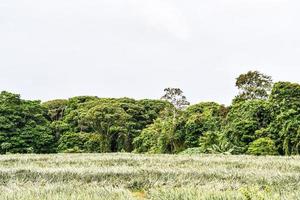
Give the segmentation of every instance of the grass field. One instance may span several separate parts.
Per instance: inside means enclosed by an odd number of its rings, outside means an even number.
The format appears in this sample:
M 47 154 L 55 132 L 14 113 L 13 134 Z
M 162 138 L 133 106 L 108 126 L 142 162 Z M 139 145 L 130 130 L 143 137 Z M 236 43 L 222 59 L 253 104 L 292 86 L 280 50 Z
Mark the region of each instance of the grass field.
M 56 154 L 52 155 L 0 155 L 0 200 L 73 200 L 120 199 L 124 200 L 137 199 L 183 199 L 300 199 L 300 157 L 262 157 L 219 155 L 201 155 L 197 156 L 181 155 L 147 155 L 125 154 Z

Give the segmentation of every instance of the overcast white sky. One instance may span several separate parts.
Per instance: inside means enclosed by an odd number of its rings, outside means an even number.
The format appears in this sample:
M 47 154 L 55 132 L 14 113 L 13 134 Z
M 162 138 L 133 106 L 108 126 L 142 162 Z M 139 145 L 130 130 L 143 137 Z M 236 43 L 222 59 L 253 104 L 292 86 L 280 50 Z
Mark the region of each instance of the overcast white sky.
M 228 104 L 237 92 L 234 86 L 235 77 L 249 70 L 257 70 L 272 76 L 275 81 L 284 80 L 300 83 L 300 1 L 296 0 L 0 0 L 0 90 L 6 90 L 21 94 L 23 98 L 47 100 L 57 98 L 66 98 L 78 95 L 95 95 L 102 97 L 160 98 L 165 87 L 181 87 L 189 100 L 194 103 L 209 100 Z

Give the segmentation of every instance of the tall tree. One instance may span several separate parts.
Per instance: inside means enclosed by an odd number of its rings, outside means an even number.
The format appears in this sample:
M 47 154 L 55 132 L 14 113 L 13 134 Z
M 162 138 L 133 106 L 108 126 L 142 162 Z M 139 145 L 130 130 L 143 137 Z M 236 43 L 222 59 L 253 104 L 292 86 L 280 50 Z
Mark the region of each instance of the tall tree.
M 236 83 L 235 84 L 236 86 L 239 90 L 239 95 L 235 97 L 234 102 L 239 102 L 244 100 L 253 99 L 267 99 L 272 88 L 273 83 L 272 81 L 272 77 L 259 72 L 260 71 L 249 71 L 248 73 L 242 74 L 236 79 Z
M 278 148 L 280 154 L 291 155 L 300 154 L 300 85 L 296 83 L 284 82 L 275 83 L 270 96 L 270 101 L 272 105 L 273 110 L 274 119 L 268 128 L 264 132 L 266 136 L 271 138 L 275 141 Z
M 170 144 L 170 151 L 174 153 L 175 152 L 176 152 L 181 148 L 182 144 L 179 142 L 181 137 L 178 137 L 178 134 L 177 127 L 180 126 L 180 120 L 182 112 L 183 109 L 187 107 L 190 103 L 187 100 L 186 96 L 183 95 L 183 91 L 179 88 L 165 88 L 164 90 L 165 94 L 160 98 L 169 102 L 174 106 L 172 106 L 168 107 L 163 114 L 161 118 L 165 122 L 163 123 L 164 127 L 164 137 Z
M 165 88 L 164 90 L 165 94 L 161 97 L 161 99 L 166 100 L 173 104 L 174 105 L 176 109 L 182 110 L 183 109 L 190 104 L 187 100 L 187 98 L 183 95 L 183 91 L 181 89 L 177 88 Z
M 96 133 L 100 134 L 103 138 L 103 143 L 104 141 L 103 147 L 103 151 L 111 151 L 111 140 L 115 134 L 119 132 L 126 131 L 125 128 L 126 121 L 129 120 L 130 116 L 124 110 L 124 109 L 117 105 L 103 104 L 92 108 L 85 114 L 84 121 L 85 123 L 89 124 Z

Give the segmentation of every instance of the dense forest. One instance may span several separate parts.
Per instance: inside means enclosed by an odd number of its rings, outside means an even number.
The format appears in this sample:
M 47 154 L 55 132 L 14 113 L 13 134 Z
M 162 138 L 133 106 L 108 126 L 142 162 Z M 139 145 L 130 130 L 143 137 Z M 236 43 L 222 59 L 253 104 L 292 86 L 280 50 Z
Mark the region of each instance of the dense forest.
M 231 105 L 227 107 L 214 102 L 206 102 L 190 105 L 180 88 L 165 88 L 164 94 L 160 100 L 136 100 L 128 98 L 100 98 L 93 96 L 80 96 L 67 99 L 59 99 L 46 102 L 26 100 L 21 99 L 19 95 L 4 91 L 0 95 L 0 153 L 48 153 L 67 152 L 71 153 L 88 152 L 125 152 L 148 153 L 219 153 L 265 155 L 293 155 L 300 154 L 300 85 L 296 83 L 284 82 L 273 82 L 271 77 L 256 71 L 250 71 L 236 78 L 236 86 L 240 91 L 234 98 Z

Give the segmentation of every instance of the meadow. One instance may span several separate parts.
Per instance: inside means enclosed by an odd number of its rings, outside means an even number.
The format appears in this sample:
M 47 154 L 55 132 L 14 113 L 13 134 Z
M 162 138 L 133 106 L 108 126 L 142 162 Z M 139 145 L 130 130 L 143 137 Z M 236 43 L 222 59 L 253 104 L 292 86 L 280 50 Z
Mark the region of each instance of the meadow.
M 300 157 L 296 156 L 287 157 L 273 156 L 263 156 L 259 157 L 242 155 L 235 156 L 229 155 L 149 155 L 122 153 L 113 153 L 109 154 L 30 154 L 26 155 L 18 154 L 0 155 L 0 200 L 58 200 L 62 199 L 67 200 L 95 200 L 101 199 L 105 200 L 118 199 L 124 200 L 141 199 L 176 199 L 180 200 L 199 199 L 300 199 Z

